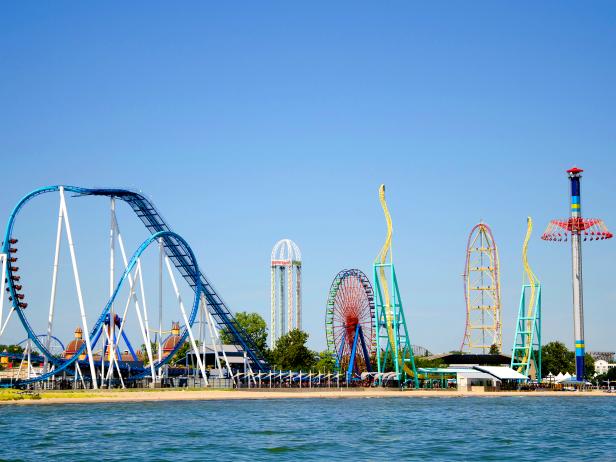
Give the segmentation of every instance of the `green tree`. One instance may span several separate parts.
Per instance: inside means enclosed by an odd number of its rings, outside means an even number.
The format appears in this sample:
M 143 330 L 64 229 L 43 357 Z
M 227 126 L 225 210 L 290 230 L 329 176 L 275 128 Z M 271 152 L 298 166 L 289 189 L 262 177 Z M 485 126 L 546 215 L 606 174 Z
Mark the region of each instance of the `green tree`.
M 306 344 L 309 334 L 298 329 L 294 329 L 279 338 L 276 343 L 275 347 L 271 353 L 271 359 L 274 366 L 279 369 L 288 370 L 309 370 L 315 366 L 315 354 L 307 348 Z
M 0 352 L 4 352 L 5 350 L 9 353 L 18 354 L 23 353 L 24 349 L 22 346 L 16 345 L 0 345 Z
M 416 356 L 414 359 L 416 368 L 437 368 L 442 367 L 446 368 L 447 366 L 440 358 L 434 359 L 428 359 L 425 357 Z
M 314 369 L 323 373 L 329 373 L 335 371 L 335 360 L 333 356 L 329 351 L 325 350 L 317 355 L 317 361 L 315 365 L 314 364 Z
M 4 352 L 16 354 L 20 354 L 24 352 L 24 348 L 18 345 L 0 345 L 0 352 L 4 353 Z M 0 371 L 4 368 L 1 364 L 0 366 Z M 34 352 L 33 352 L 33 354 L 39 354 Z
M 186 363 L 186 356 L 192 352 L 192 345 L 189 339 L 187 338 L 170 360 L 168 364 L 175 365 L 184 366 Z M 199 340 L 195 340 L 196 347 L 199 351 L 201 344 Z M 157 357 L 153 352 L 153 357 L 155 362 L 157 361 Z M 193 357 L 193 366 L 197 366 L 196 362 Z M 189 367 L 191 364 L 191 360 L 189 357 Z
M 149 365 L 149 361 L 146 346 L 145 344 L 141 344 L 140 350 L 142 359 L 143 359 L 144 365 Z M 155 362 L 158 360 L 158 343 L 153 341 L 150 343 L 153 361 Z
M 381 367 L 383 368 L 383 372 L 388 372 L 395 371 L 395 367 L 392 355 L 389 353 L 386 357 L 382 356 L 385 354 L 381 348 L 381 362 L 382 360 Z M 371 354 L 371 363 L 373 366 L 375 372 L 378 368 L 378 362 L 376 354 Z
M 542 346 L 542 370 L 544 377 L 549 373 L 557 374 L 560 372 L 565 373 L 567 372 L 571 374 L 575 372 L 575 356 L 573 352 L 568 350 L 564 343 L 557 341 L 553 341 Z
M 604 386 L 605 385 L 607 385 L 607 383 L 603 383 L 608 381 L 608 379 L 610 383 L 610 387 L 613 387 L 616 383 L 616 368 L 610 368 L 606 373 L 596 376 L 594 380 L 596 384 Z
M 594 359 L 589 353 L 585 353 L 585 358 L 584 377 L 588 379 L 592 379 L 594 377 L 595 373 Z
M 489 353 L 491 355 L 495 355 L 500 354 L 500 351 L 498 345 L 494 344 L 492 344 L 490 348 Z
M 186 340 L 177 351 L 174 355 L 169 362 L 172 365 L 178 365 L 182 366 L 185 365 L 185 359 L 187 355 L 192 349 L 190 341 Z M 199 341 L 196 341 L 197 349 L 199 346 Z
M 266 321 L 257 313 L 249 313 L 244 311 L 236 313 L 235 318 L 236 325 L 238 325 L 244 329 L 255 345 L 263 354 L 267 353 L 267 338 L 268 334 Z M 221 341 L 225 344 L 231 344 L 235 343 L 235 339 L 227 327 L 221 330 Z
M 394 360 L 398 361 L 399 357 L 397 358 L 389 352 L 385 358 L 381 356 L 381 360 L 385 362 L 382 362 L 383 372 L 394 372 L 396 367 Z M 425 359 L 427 357 L 415 356 L 414 355 L 414 359 L 416 367 L 438 367 L 444 364 L 438 360 L 433 361 Z M 371 357 L 371 363 L 374 371 L 376 371 L 378 367 L 376 355 L 374 353 Z M 410 357 L 407 351 L 406 358 L 407 359 L 411 358 Z M 381 355 L 385 353 L 381 350 Z

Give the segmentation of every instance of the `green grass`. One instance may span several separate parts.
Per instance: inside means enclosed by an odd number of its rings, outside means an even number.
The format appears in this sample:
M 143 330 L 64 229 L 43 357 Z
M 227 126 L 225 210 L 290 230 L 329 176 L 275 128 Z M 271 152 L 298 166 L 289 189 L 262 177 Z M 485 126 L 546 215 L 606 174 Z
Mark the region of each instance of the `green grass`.
M 40 399 L 40 395 L 35 392 L 27 392 L 19 390 L 13 389 L 0 389 L 0 401 L 14 401 L 28 399 Z
M 0 401 L 8 401 L 30 399 L 47 399 L 88 398 L 107 397 L 119 394 L 142 392 L 150 393 L 151 392 L 184 391 L 188 392 L 195 391 L 206 391 L 210 392 L 227 391 L 233 391 L 233 389 L 205 389 L 183 388 L 172 388 L 156 389 L 145 388 L 141 389 L 130 389 L 76 390 L 66 390 L 36 391 L 32 392 L 13 389 L 0 389 Z
M 0 401 L 6 401 L 19 400 L 23 399 L 23 396 L 19 395 L 17 391 L 18 390 L 7 389 L 3 389 L 1 390 L 0 391 Z
M 107 397 L 119 394 L 142 392 L 154 392 L 181 391 L 191 392 L 202 391 L 214 392 L 223 391 L 233 391 L 233 389 L 206 389 L 184 388 L 167 388 L 159 389 L 144 388 L 140 389 L 130 389 L 76 390 L 62 390 L 40 391 L 29 391 L 13 389 L 0 389 L 0 401 L 10 401 L 40 399 L 59 399 L 76 398 L 74 399 L 88 398 Z
M 40 394 L 41 398 L 45 399 L 68 398 L 85 398 L 96 397 L 100 395 L 92 392 L 88 390 L 83 391 L 79 390 L 68 390 L 66 391 L 45 391 Z

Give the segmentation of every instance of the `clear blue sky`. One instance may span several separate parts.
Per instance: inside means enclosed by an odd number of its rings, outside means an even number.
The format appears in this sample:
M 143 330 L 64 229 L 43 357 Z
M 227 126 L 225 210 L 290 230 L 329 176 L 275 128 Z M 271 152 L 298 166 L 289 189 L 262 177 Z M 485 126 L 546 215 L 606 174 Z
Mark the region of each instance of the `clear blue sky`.
M 585 216 L 600 216 L 615 230 L 616 106 L 616 5 L 612 2 L 441 2 L 437 5 L 408 2 L 235 2 L 155 3 L 17 3 L 0 7 L 0 154 L 4 165 L 0 212 L 5 218 L 21 195 L 44 184 L 130 187 L 147 192 L 173 227 L 195 248 L 202 267 L 232 309 L 258 311 L 269 321 L 269 257 L 272 245 L 280 238 L 290 237 L 300 246 L 304 259 L 304 319 L 313 349 L 324 349 L 324 305 L 332 278 L 341 268 L 358 267 L 369 273 L 386 231 L 377 197 L 378 184 L 386 183 L 395 227 L 395 262 L 413 342 L 438 352 L 458 348 L 463 334 L 465 311 L 461 276 L 467 233 L 481 218 L 491 225 L 501 252 L 505 351 L 511 347 L 522 273 L 520 255 L 527 214 L 537 222 L 529 256 L 544 289 L 544 340 L 560 339 L 573 346 L 569 247 L 538 240 L 548 220 L 568 215 L 566 169 L 576 164 L 585 169 L 582 205 Z M 615 241 L 591 243 L 584 248 L 586 340 L 588 350 L 616 350 L 612 329 L 616 322 Z M 104 238 L 99 261 L 82 246 L 78 250 L 87 285 L 106 284 Z M 24 243 L 55 232 L 32 215 L 20 224 Z M 49 281 L 29 283 L 30 298 L 47 304 Z M 90 217 L 73 213 L 76 230 L 88 227 Z M 40 209 L 52 224 L 56 205 Z M 47 249 L 42 266 L 51 264 L 51 249 Z M 100 206 L 103 227 L 108 213 Z

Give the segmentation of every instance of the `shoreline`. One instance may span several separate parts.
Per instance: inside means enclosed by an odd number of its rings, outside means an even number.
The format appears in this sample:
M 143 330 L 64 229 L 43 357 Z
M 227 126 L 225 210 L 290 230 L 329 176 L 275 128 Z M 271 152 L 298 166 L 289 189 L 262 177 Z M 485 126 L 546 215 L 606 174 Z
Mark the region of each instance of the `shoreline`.
M 415 390 L 361 389 L 319 389 L 315 390 L 305 389 L 292 389 L 288 390 L 272 389 L 259 389 L 223 390 L 210 389 L 184 390 L 173 389 L 169 390 L 124 390 L 110 391 L 106 390 L 96 391 L 92 390 L 80 391 L 43 391 L 39 398 L 25 394 L 16 394 L 17 399 L 0 400 L 0 405 L 30 405 L 104 403 L 152 402 L 163 401 L 191 401 L 236 400 L 285 399 L 323 399 L 366 398 L 460 398 L 477 397 L 481 398 L 510 397 L 601 397 L 616 396 L 616 394 L 597 391 L 583 391 L 579 392 L 563 391 L 532 391 L 528 392 L 512 391 L 488 392 L 472 392 L 449 390 Z

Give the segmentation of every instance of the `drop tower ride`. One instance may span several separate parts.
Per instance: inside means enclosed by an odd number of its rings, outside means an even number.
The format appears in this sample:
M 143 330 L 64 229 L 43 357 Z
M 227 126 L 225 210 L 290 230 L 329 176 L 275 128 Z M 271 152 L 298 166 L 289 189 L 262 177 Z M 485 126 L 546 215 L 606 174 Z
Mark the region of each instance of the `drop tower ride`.
M 585 349 L 583 307 L 582 262 L 582 240 L 600 240 L 609 239 L 613 237 L 602 220 L 598 219 L 588 219 L 582 218 L 581 207 L 581 193 L 580 182 L 582 169 L 576 167 L 566 170 L 570 181 L 570 218 L 566 220 L 552 220 L 542 236 L 542 240 L 553 241 L 567 241 L 570 236 L 572 251 L 572 279 L 573 301 L 574 332 L 576 367 L 576 381 L 584 381 L 584 363 Z

